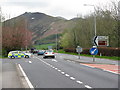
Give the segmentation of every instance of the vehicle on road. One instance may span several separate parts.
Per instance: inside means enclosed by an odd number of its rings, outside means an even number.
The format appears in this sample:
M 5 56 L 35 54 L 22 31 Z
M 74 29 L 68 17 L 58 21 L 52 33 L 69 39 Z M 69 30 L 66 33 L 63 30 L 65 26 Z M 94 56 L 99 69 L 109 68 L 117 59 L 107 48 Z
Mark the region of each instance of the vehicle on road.
M 38 50 L 36 49 L 35 50 L 34 49 L 32 53 L 34 54 L 37 54 L 38 52 Z
M 55 58 L 55 52 L 54 54 L 53 50 L 46 50 L 43 57 L 44 58 L 50 57 Z
M 8 58 L 13 58 L 11 59 L 18 58 L 28 58 L 32 57 L 32 54 L 31 53 L 27 53 L 20 51 L 10 51 L 8 54 Z
M 45 51 L 43 50 L 39 50 L 37 54 L 38 55 L 44 55 Z

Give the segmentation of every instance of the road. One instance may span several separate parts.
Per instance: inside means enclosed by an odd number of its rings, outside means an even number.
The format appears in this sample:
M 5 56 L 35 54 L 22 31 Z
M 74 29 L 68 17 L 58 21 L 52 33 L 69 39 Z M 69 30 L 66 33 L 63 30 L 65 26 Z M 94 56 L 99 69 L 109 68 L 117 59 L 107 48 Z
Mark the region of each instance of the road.
M 51 58 L 43 59 L 43 57 L 41 56 L 34 55 L 34 57 L 29 59 L 5 59 L 4 58 L 3 63 L 9 63 L 7 62 L 20 64 L 27 76 L 32 84 L 34 88 L 89 88 L 87 89 L 96 88 L 118 88 L 118 76 L 120 75 L 112 73 L 105 71 L 104 70 L 91 67 L 87 67 L 86 65 L 76 62 L 64 59 L 63 54 L 56 54 L 56 58 L 54 59 Z M 73 59 L 73 56 L 71 55 L 67 55 L 65 56 Z

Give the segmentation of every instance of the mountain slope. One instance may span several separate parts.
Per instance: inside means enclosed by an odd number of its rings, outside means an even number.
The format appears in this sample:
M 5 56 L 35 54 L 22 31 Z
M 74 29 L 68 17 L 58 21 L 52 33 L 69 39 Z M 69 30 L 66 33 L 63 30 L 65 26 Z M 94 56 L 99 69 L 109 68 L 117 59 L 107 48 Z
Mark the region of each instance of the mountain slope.
M 33 43 L 42 39 L 42 41 L 48 43 L 48 42 L 52 42 L 54 41 L 55 43 L 55 37 L 53 38 L 53 36 L 57 35 L 55 34 L 60 34 L 64 32 L 65 29 L 73 27 L 70 25 L 74 25 L 75 22 L 73 18 L 73 20 L 67 20 L 61 17 L 54 17 L 47 15 L 46 14 L 37 12 L 33 13 L 29 12 L 25 12 L 25 13 L 17 17 L 13 18 L 9 20 L 6 21 L 12 24 L 14 24 L 14 21 L 19 21 L 19 19 L 23 18 L 25 20 L 26 24 L 26 26 L 25 24 L 26 28 L 32 32 L 32 39 Z M 49 40 L 45 41 L 43 40 L 46 40 L 46 38 Z M 52 38 L 50 38 L 51 36 Z

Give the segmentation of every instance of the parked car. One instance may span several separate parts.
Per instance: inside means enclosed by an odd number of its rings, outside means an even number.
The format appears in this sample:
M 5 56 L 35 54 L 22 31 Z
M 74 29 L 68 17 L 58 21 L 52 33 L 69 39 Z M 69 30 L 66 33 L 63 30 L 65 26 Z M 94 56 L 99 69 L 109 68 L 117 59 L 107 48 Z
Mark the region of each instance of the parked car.
M 14 58 L 12 59 L 17 58 L 28 58 L 32 57 L 32 54 L 31 53 L 27 53 L 20 51 L 10 51 L 8 54 L 8 58 Z
M 38 55 L 44 55 L 45 51 L 43 50 L 39 50 L 37 54 Z
M 43 57 L 44 58 L 50 57 L 55 58 L 55 52 L 54 54 L 53 50 L 46 50 Z
M 32 53 L 34 54 L 37 54 L 38 52 L 38 50 L 36 49 L 35 50 L 34 49 Z

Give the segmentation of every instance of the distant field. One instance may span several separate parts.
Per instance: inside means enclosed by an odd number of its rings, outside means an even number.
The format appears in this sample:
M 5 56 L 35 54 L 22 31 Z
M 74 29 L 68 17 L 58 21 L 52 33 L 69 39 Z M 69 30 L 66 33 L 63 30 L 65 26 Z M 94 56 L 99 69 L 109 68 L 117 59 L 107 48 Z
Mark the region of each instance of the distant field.
M 51 44 L 47 44 L 39 45 L 35 45 L 33 46 L 37 49 L 48 49 L 48 46 L 50 46 L 54 47 L 55 45 L 55 43 Z

